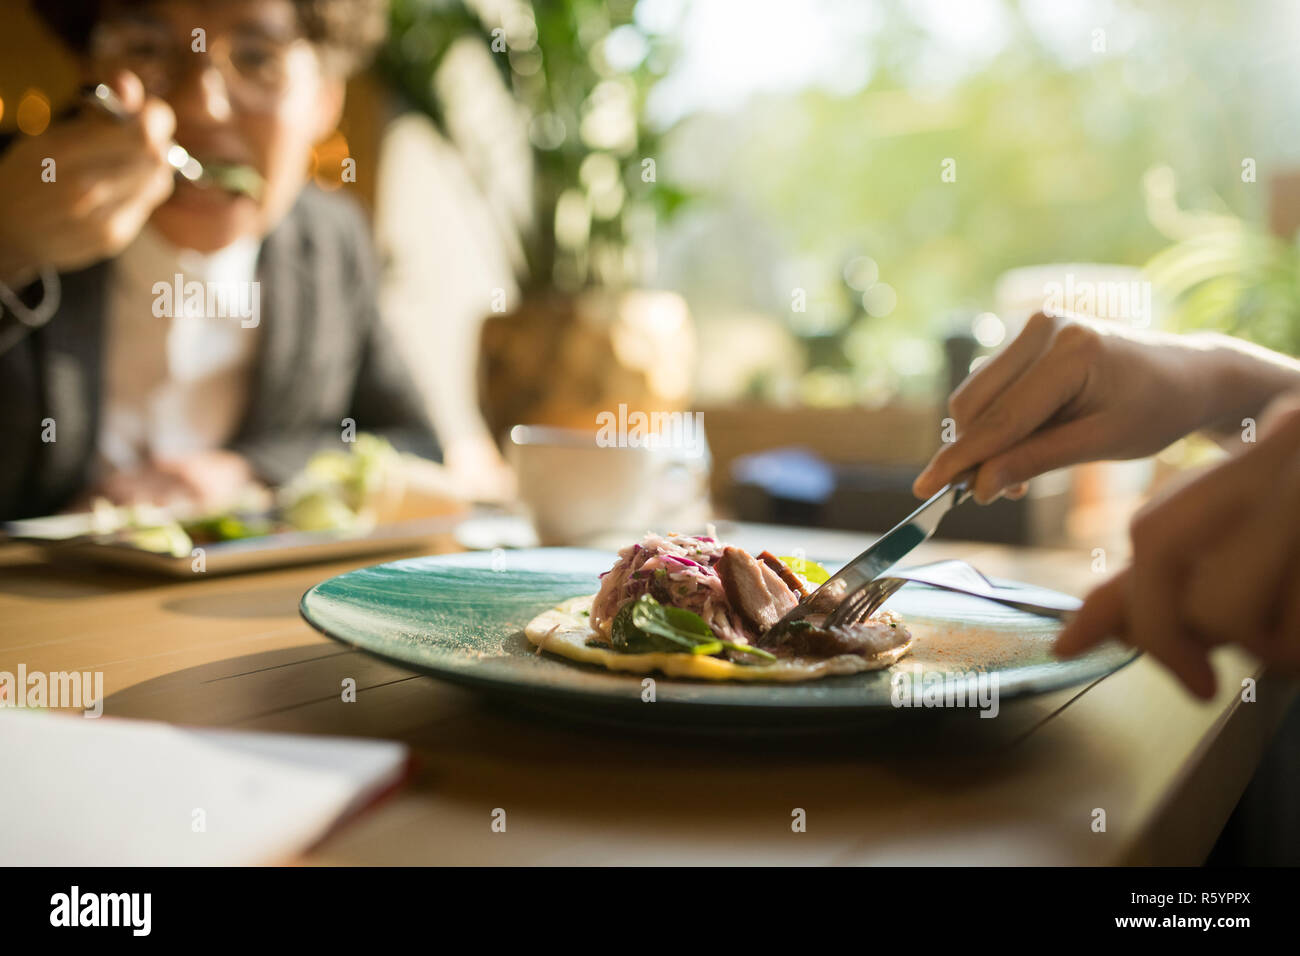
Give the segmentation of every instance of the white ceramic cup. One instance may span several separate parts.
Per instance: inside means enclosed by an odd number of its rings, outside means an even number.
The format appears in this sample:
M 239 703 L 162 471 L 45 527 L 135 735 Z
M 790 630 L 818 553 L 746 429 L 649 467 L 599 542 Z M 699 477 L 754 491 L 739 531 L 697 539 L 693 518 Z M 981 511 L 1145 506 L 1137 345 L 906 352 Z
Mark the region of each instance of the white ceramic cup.
M 648 531 L 690 530 L 686 527 L 658 527 L 665 522 L 699 523 L 707 518 L 708 456 L 695 451 L 684 455 L 680 449 L 639 445 L 599 445 L 593 432 L 549 426 L 520 426 L 512 428 L 506 454 L 516 474 L 519 498 L 528 509 L 541 544 L 607 546 L 620 539 L 633 540 Z

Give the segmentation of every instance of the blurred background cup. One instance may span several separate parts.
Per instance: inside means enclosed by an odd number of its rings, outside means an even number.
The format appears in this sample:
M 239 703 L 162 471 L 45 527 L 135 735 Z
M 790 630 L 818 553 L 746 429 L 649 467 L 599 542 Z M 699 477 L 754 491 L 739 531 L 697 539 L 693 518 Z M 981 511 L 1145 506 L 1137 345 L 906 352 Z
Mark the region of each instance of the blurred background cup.
M 517 425 L 510 430 L 506 453 L 516 475 L 520 500 L 528 511 L 542 546 L 578 545 L 617 549 L 648 531 L 692 531 L 701 528 L 709 515 L 708 493 L 709 457 L 706 447 L 684 447 L 657 443 L 599 445 L 595 431 L 540 425 Z

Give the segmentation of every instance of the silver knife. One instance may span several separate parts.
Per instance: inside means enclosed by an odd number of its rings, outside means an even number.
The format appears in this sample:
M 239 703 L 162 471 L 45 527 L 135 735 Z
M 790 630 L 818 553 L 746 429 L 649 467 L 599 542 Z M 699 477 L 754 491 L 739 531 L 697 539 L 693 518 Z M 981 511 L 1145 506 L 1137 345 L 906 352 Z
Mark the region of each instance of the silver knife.
M 943 517 L 954 507 L 968 499 L 972 493 L 973 476 L 963 476 L 940 490 L 866 550 L 849 562 L 782 618 L 768 633 L 772 633 L 813 613 L 827 610 L 816 602 L 817 597 L 836 595 L 835 603 L 886 572 L 900 561 L 915 548 L 933 535 Z

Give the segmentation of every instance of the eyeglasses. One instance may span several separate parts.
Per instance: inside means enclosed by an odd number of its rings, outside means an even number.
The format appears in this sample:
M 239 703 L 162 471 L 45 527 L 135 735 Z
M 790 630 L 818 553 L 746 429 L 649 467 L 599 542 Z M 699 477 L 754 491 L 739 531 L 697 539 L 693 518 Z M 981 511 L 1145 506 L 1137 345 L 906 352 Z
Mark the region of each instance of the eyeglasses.
M 204 37 L 203 48 L 195 49 L 198 39 L 188 36 L 179 40 L 166 28 L 143 23 L 109 21 L 97 25 L 91 37 L 90 55 L 108 68 L 129 70 L 137 75 L 148 93 L 166 99 L 193 66 L 207 60 L 218 70 L 234 103 L 242 109 L 256 112 L 271 109 L 282 100 L 295 71 L 311 51 L 310 44 L 303 38 L 275 38 L 253 31 Z

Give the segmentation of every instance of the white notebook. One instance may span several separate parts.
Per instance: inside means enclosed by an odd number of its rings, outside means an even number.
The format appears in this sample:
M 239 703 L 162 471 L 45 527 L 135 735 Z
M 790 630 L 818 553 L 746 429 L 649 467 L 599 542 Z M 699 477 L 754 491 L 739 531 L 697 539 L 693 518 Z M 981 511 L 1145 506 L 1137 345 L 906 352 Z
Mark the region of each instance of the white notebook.
M 179 727 L 155 722 L 3 709 L 0 713 L 0 865 L 241 865 L 277 862 L 314 844 L 337 820 L 360 807 L 404 776 L 407 747 L 393 742 L 320 736 L 273 734 Z

